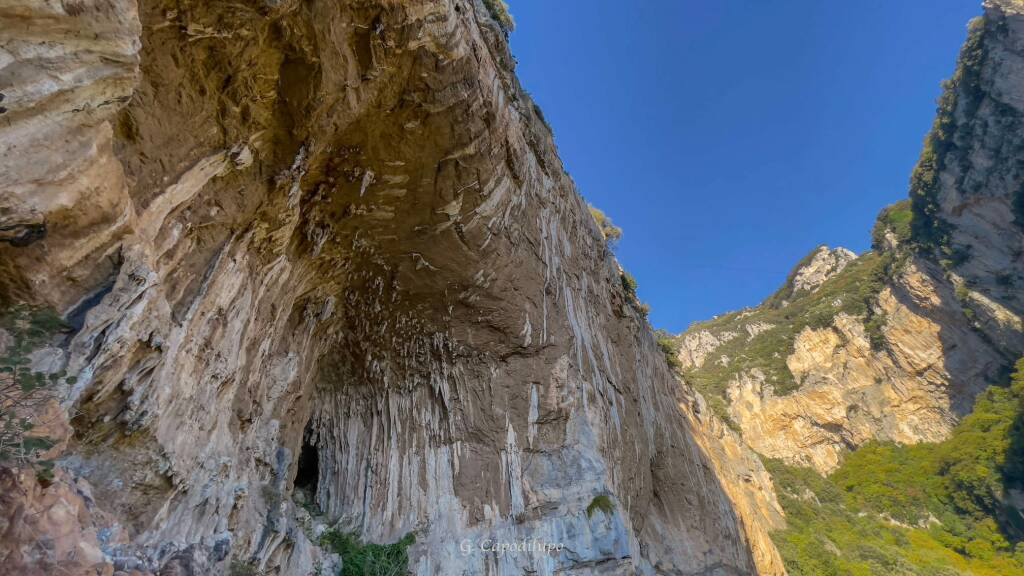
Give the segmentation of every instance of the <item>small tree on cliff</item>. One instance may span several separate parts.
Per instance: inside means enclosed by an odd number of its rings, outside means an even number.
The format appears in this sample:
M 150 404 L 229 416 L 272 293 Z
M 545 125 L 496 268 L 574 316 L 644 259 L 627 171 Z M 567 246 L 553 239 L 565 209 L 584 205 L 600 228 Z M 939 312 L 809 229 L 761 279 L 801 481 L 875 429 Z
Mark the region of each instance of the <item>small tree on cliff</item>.
M 622 236 L 623 232 L 621 228 L 615 225 L 611 218 L 606 215 L 603 211 L 597 208 L 592 205 L 588 204 L 588 208 L 598 227 L 606 243 L 609 247 L 613 247 Z

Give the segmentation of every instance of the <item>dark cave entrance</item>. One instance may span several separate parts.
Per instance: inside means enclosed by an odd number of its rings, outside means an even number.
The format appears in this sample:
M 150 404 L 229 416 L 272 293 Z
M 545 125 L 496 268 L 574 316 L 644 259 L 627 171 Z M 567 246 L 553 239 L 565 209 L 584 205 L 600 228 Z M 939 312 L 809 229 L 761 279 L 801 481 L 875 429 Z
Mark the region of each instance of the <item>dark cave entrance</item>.
M 308 504 L 315 504 L 319 479 L 319 452 L 313 441 L 313 433 L 308 426 L 303 436 L 303 441 L 299 455 L 296 475 L 293 483 L 297 493 L 302 493 L 302 496 Z

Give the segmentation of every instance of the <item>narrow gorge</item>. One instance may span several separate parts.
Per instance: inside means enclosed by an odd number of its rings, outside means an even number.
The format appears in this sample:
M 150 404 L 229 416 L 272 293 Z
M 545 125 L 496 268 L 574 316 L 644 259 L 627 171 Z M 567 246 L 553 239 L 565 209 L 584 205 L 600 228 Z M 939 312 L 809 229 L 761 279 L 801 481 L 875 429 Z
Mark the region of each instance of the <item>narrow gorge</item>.
M 875 450 L 950 442 L 981 406 L 997 405 L 1009 379 L 1024 346 L 1024 5 L 1018 0 L 990 0 L 974 24 L 911 183 L 910 200 L 882 211 L 868 254 L 821 247 L 798 265 L 784 287 L 760 306 L 697 324 L 679 337 L 658 336 L 602 231 L 562 165 L 545 118 L 518 81 L 507 38 L 511 21 L 501 0 L 5 0 L 0 12 L 0 575 L 291 576 L 374 574 L 663 574 L 682 575 L 940 573 L 926 561 L 855 572 L 863 553 L 816 541 L 806 546 L 839 559 L 811 565 L 797 539 L 808 501 L 830 510 L 821 483 L 845 481 L 847 458 Z M 1008 484 L 997 505 L 1002 537 L 984 561 L 1024 574 L 1024 485 Z M 989 552 L 943 542 L 966 563 Z

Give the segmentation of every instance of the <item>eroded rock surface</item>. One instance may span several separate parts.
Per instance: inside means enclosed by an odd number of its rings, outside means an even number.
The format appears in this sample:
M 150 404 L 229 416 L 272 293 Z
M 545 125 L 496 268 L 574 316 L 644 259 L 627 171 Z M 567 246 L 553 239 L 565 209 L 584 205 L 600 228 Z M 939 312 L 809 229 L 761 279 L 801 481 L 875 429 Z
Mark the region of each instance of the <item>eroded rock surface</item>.
M 540 114 L 518 84 L 503 34 L 480 1 L 230 2 L 99 0 L 60 3 L 24 0 L 0 7 L 0 160 L 2 303 L 52 307 L 67 319 L 73 334 L 61 342 L 60 400 L 75 429 L 49 490 L 76 512 L 52 557 L 71 573 L 111 573 L 113 569 L 180 574 L 222 573 L 235 561 L 267 573 L 305 575 L 338 562 L 320 547 L 317 536 L 329 525 L 384 543 L 415 531 L 411 563 L 416 574 L 591 573 L 747 574 L 784 572 L 761 524 L 772 499 L 769 488 L 741 488 L 733 474 L 764 480 L 762 469 L 710 420 L 695 423 L 646 323 L 621 285 L 617 267 L 559 159 Z M 489 554 L 460 548 L 460 542 L 484 540 L 562 543 L 559 553 Z M 25 574 L 44 569 L 38 554 L 7 554 L 5 564 Z M 47 496 L 22 478 L 27 505 L 46 511 Z M 321 511 L 312 517 L 298 502 L 297 481 Z M 8 530 L 6 546 L 25 551 L 28 535 Z M 587 511 L 599 495 L 612 500 L 612 510 Z M 83 508 L 105 518 L 101 539 Z M 299 471 L 300 454 L 317 464 Z M 75 545 L 85 551 L 65 562 Z
M 949 284 L 936 284 L 934 277 L 911 264 L 897 282 L 884 288 L 877 298 L 878 313 L 886 318 L 881 349 L 874 349 L 861 320 L 842 313 L 836 316 L 831 326 L 819 329 L 806 328 L 797 334 L 786 364 L 801 387 L 793 393 L 777 396 L 761 371 L 752 369 L 731 382 L 728 391 L 730 414 L 749 445 L 763 455 L 829 472 L 840 464 L 843 453 L 873 439 L 907 443 L 944 440 L 960 417 L 968 413 L 978 392 L 1000 376 L 1006 358 L 967 322 Z
M 833 249 L 823 246 L 814 252 L 808 262 L 798 267 L 794 274 L 790 284 L 793 292 L 814 291 L 826 281 L 842 271 L 848 263 L 856 258 L 856 254 L 848 249 L 840 247 Z
M 685 368 L 700 368 L 711 354 L 723 344 L 737 337 L 739 333 L 732 331 L 724 331 L 716 335 L 706 330 L 683 334 L 681 339 L 678 357 L 680 364 Z

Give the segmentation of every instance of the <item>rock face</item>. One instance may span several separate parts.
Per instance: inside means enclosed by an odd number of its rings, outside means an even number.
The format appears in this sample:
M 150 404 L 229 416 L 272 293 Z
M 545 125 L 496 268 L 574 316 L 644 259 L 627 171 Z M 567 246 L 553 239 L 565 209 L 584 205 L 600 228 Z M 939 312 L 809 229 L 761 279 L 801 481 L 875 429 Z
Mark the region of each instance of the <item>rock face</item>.
M 682 407 L 692 427 L 700 432 L 695 436 L 712 461 L 716 475 L 732 501 L 749 538 L 756 568 L 758 574 L 785 574 L 782 560 L 771 539 L 769 532 L 786 528 L 784 513 L 777 499 L 772 479 L 755 453 L 744 443 L 739 435 L 729 428 L 709 410 L 703 397 L 687 389 L 688 398 Z
M 967 257 L 959 259 L 956 271 L 970 287 L 979 289 L 986 297 L 1019 315 L 1024 311 L 1022 256 L 1024 252 L 1024 205 L 1019 168 L 1019 153 L 1024 142 L 1024 5 L 1020 0 L 987 0 L 985 19 L 976 23 L 962 57 L 971 56 L 970 67 L 963 66 L 954 106 L 940 115 L 950 142 L 938 152 L 943 152 L 933 193 L 936 218 L 948 227 L 948 243 Z
M 67 573 L 74 574 L 101 574 L 110 564 L 101 549 L 99 538 L 102 522 L 93 517 L 97 512 L 86 483 L 69 478 L 65 473 L 59 472 L 55 482 L 46 487 L 38 480 L 34 471 L 27 469 L 0 469 L 0 508 L 5 512 L 0 518 L 0 555 L 4 562 L 5 573 L 32 576 Z
M 47 555 L 26 553 L 34 536 L 15 528 L 2 535 L 5 567 L 17 573 L 109 574 L 117 570 L 174 574 L 224 573 L 233 563 L 267 574 L 305 575 L 335 568 L 340 560 L 317 544 L 326 525 L 382 543 L 416 532 L 410 564 L 416 574 L 592 573 L 783 574 L 765 528 L 782 524 L 769 480 L 757 460 L 671 374 L 644 319 L 623 289 L 616 264 L 560 163 L 544 120 L 516 81 L 504 36 L 481 1 L 225 2 L 102 0 L 61 3 L 21 0 L 0 7 L 0 160 L 0 304 L 55 308 L 72 328 L 54 343 L 60 353 L 56 393 L 75 430 L 47 487 L 26 476 L 10 476 L 3 509 L 43 514 L 34 527 L 57 542 Z M 560 545 L 559 550 L 501 554 L 479 550 L 479 543 L 524 541 Z M 318 514 L 303 510 L 300 493 L 312 495 Z M 613 504 L 591 513 L 598 496 Z
M 681 337 L 681 359 L 689 381 L 697 383 L 704 393 L 724 399 L 724 417 L 733 423 L 748 445 L 762 455 L 828 472 L 839 466 L 844 453 L 874 439 L 907 443 L 942 441 L 961 417 L 970 411 L 975 396 L 988 386 L 999 382 L 1012 362 L 1024 349 L 1021 317 L 978 287 L 972 287 L 955 271 L 947 271 L 930 258 L 896 251 L 883 256 L 892 268 L 869 294 L 861 315 L 848 310 L 849 301 L 863 297 L 864 283 L 839 274 L 820 288 L 828 293 L 808 304 L 813 295 L 795 298 L 779 311 L 770 300 L 761 307 L 701 326 Z M 820 323 L 784 320 L 794 307 L 800 308 L 797 319 L 831 310 Z M 735 339 L 742 326 L 770 326 L 750 333 L 749 338 Z M 849 275 L 864 275 L 865 264 L 859 264 Z M 778 376 L 780 372 L 792 379 L 790 384 Z M 686 362 L 696 356 L 701 363 Z
M 840 312 L 829 326 L 819 329 L 805 328 L 795 336 L 786 364 L 800 386 L 797 391 L 776 397 L 762 370 L 750 369 L 731 382 L 727 391 L 731 416 L 749 445 L 763 455 L 829 472 L 840 464 L 843 453 L 873 439 L 910 443 L 943 440 L 958 420 L 970 410 L 974 396 L 998 377 L 1007 359 L 971 326 L 948 284 L 934 281 L 942 275 L 922 262 L 913 262 L 891 286 L 886 286 L 877 297 L 878 314 L 886 318 L 881 348 L 874 350 L 862 320 Z
M 1019 1 L 1005 0 L 986 2 L 986 16 L 973 23 L 956 74 L 940 104 L 939 115 L 911 185 L 912 201 L 883 210 L 875 234 L 875 251 L 855 258 L 848 250 L 819 248 L 796 267 L 785 285 L 761 306 L 695 326 L 680 338 L 680 359 L 688 376 L 740 433 L 746 443 L 762 455 L 828 472 L 838 466 L 844 453 L 874 439 L 908 443 L 941 441 L 970 409 L 978 392 L 1003 380 L 1008 368 L 1024 352 L 1021 289 L 1024 271 L 1024 196 L 1018 163 L 1024 117 L 1024 9 Z M 736 339 L 745 330 L 750 338 Z
M 678 355 L 679 362 L 685 368 L 701 368 L 708 356 L 722 345 L 737 337 L 739 333 L 732 331 L 723 331 L 716 335 L 706 330 L 700 330 L 695 332 L 689 332 L 683 335 L 681 339 Z

